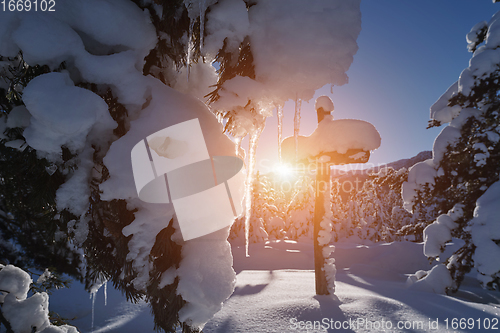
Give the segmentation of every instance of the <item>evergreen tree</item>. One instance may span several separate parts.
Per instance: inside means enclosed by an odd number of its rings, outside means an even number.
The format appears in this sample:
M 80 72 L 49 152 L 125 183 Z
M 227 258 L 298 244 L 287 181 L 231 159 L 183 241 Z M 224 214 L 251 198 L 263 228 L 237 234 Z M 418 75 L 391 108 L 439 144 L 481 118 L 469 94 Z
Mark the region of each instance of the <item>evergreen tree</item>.
M 82 151 L 72 151 L 63 146 L 59 162 L 49 161 L 26 143 L 23 132 L 27 125 L 23 118 L 24 107 L 22 92 L 31 80 L 45 73 L 72 70 L 63 62 L 56 69 L 41 65 L 28 65 L 20 52 L 16 58 L 1 57 L 1 77 L 4 81 L 0 86 L 0 219 L 0 260 L 7 264 L 13 264 L 26 269 L 34 268 L 43 271 L 46 267 L 57 273 L 65 273 L 84 282 L 88 289 L 104 280 L 110 280 L 114 287 L 124 292 L 128 300 L 136 302 L 143 298 L 151 304 L 156 329 L 175 333 L 179 326 L 183 332 L 194 332 L 198 330 L 179 319 L 179 311 L 187 302 L 177 293 L 178 277 L 171 284 L 161 285 L 161 275 L 171 267 L 178 268 L 181 261 L 181 245 L 172 240 L 174 220 L 165 221 L 167 226 L 158 234 L 150 255 L 152 267 L 147 290 L 138 289 L 132 282 L 139 275 L 128 258 L 130 237 L 124 236 L 123 229 L 133 222 L 135 210 L 129 208 L 124 200 L 107 201 L 102 199 L 99 186 L 109 178 L 108 171 L 103 160 L 109 146 L 93 146 L 91 174 L 88 185 L 88 196 L 82 195 L 87 202 L 87 209 L 82 217 L 69 210 L 57 208 L 56 193 L 79 170 Z M 200 59 L 200 17 L 190 20 L 186 6 L 182 0 L 174 1 L 133 1 L 142 9 L 148 10 L 159 41 L 144 60 L 143 75 L 153 75 L 167 85 L 175 85 L 179 70 Z M 114 141 L 127 133 L 130 125 L 131 110 L 119 102 L 112 88 L 106 85 L 83 81 L 78 86 L 98 94 L 108 105 L 108 111 L 117 124 L 112 136 Z M 187 34 L 195 42 L 191 45 L 186 41 Z M 85 256 L 84 262 L 81 253 L 82 249 Z M 222 54 L 218 59 L 224 61 Z
M 375 242 L 383 241 L 390 242 L 401 239 L 402 234 L 400 230 L 413 224 L 413 216 L 404 210 L 400 190 L 408 172 L 405 167 L 395 170 L 391 167 L 387 167 L 374 172 L 370 172 L 363 182 L 357 178 L 353 182 L 353 177 L 333 180 L 332 193 L 333 220 L 335 241 L 355 235 L 360 239 Z M 342 194 L 342 188 L 348 188 L 352 190 Z
M 24 109 L 20 91 L 36 76 L 49 72 L 48 67 L 32 66 L 27 65 L 20 54 L 7 69 L 8 73 L 4 78 L 10 81 L 8 90 L 4 90 L 3 98 L 6 102 L 2 106 L 5 115 L 1 120 L 6 128 L 0 146 L 0 176 L 2 180 L 0 207 L 0 228 L 3 250 L 1 260 L 6 263 L 16 265 L 26 270 L 35 269 L 42 271 L 48 267 L 58 276 L 62 273 L 68 274 L 78 280 L 83 281 L 88 289 L 104 280 L 111 280 L 115 288 L 123 291 L 129 300 L 137 302 L 144 296 L 142 291 L 138 290 L 129 282 L 136 276 L 127 258 L 129 239 L 123 235 L 122 229 L 133 221 L 133 211 L 126 210 L 126 201 L 107 202 L 100 199 L 99 184 L 106 180 L 106 169 L 102 161 L 103 153 L 99 151 L 94 152 L 94 171 L 90 184 L 89 208 L 85 217 L 88 221 L 88 233 L 83 240 L 75 226 L 79 217 L 67 210 L 58 210 L 56 202 L 56 192 L 71 176 L 78 167 L 76 160 L 78 156 L 63 147 L 62 154 L 62 163 L 55 164 L 37 156 L 37 151 L 26 144 L 23 135 L 22 118 L 20 114 Z M 153 307 L 156 328 L 168 331 L 169 326 L 183 325 L 188 332 L 190 327 L 179 322 L 176 313 L 186 303 L 175 292 L 176 285 L 169 285 L 160 290 L 154 288 L 154 281 L 146 298 Z M 164 265 L 171 266 L 180 262 L 179 247 L 168 238 L 159 238 L 159 244 L 155 244 L 157 258 L 162 258 L 162 264 L 156 272 L 160 276 Z M 117 102 L 109 89 L 101 96 L 107 103 L 111 114 L 119 124 L 114 133 L 118 137 L 124 134 L 127 120 L 127 110 Z M 82 87 L 97 90 L 94 84 L 81 84 Z M 173 233 L 172 221 L 163 233 Z M 12 142 L 23 141 L 19 148 L 12 146 Z M 84 250 L 86 261 L 82 262 L 80 247 Z M 165 308 L 165 304 L 176 304 Z M 169 245 L 159 245 L 166 241 Z
M 268 177 L 257 172 L 253 180 L 252 193 L 252 203 L 250 225 L 250 233 L 249 240 L 253 243 L 258 243 L 266 241 L 270 238 L 273 239 L 282 239 L 285 235 L 285 226 L 282 217 L 284 213 L 277 208 L 276 203 L 282 204 L 275 199 L 279 196 L 279 190 L 273 187 Z M 244 218 L 240 218 L 236 220 L 231 229 L 230 239 L 244 239 Z
M 397 170 L 391 167 L 387 167 L 380 170 L 373 179 L 374 185 L 381 190 L 379 197 L 378 197 L 382 205 L 379 210 L 383 211 L 384 237 L 383 237 L 385 241 L 389 241 L 400 240 L 405 234 L 400 230 L 413 226 L 415 223 L 415 215 L 408 213 L 403 207 L 403 201 L 401 195 L 401 189 L 402 185 L 407 178 L 408 170 L 405 166 Z M 419 241 L 414 239 L 412 240 Z
M 356 225 L 353 218 L 354 207 L 356 204 L 356 202 L 348 198 L 344 200 L 341 194 L 342 188 L 341 182 L 337 179 L 333 179 L 331 191 L 332 191 L 332 212 L 333 234 L 333 240 L 338 241 L 342 239 L 345 239 L 353 235 Z
M 362 190 L 358 192 L 353 196 L 352 200 L 356 202 L 355 218 L 357 223 L 357 227 L 356 229 L 357 235 L 360 239 L 364 239 L 376 242 L 383 239 L 383 222 L 385 216 L 381 216 L 380 211 L 383 215 L 383 210 L 381 209 L 381 204 L 378 191 L 372 181 L 366 181 L 363 185 Z
M 26 124 L 26 110 L 22 103 L 22 90 L 32 78 L 49 71 L 48 66 L 28 66 L 20 55 L 14 58 L 3 58 L 5 67 L 0 70 L 8 89 L 0 89 L 2 102 L 1 101 L 0 134 L 0 168 L 1 190 L 0 203 L 0 229 L 2 261 L 24 268 L 35 268 L 42 271 L 49 267 L 56 272 L 78 276 L 78 268 L 81 256 L 67 245 L 68 233 L 67 222 L 75 217 L 65 212 L 59 213 L 55 207 L 56 191 L 64 181 L 64 174 L 73 167 L 70 154 L 66 151 L 65 160 L 59 168 L 44 159 L 39 159 L 35 150 L 27 146 L 22 135 L 23 128 Z
M 286 224 L 288 228 L 287 233 L 289 238 L 297 240 L 303 237 L 312 239 L 313 235 L 313 223 L 315 199 L 315 192 L 312 179 L 306 175 L 302 175 L 297 181 L 294 186 L 294 192 L 287 209 L 287 217 Z
M 58 314 L 53 312 L 49 312 L 49 296 L 53 290 L 58 288 L 67 287 L 69 282 L 53 274 L 48 269 L 39 274 L 31 272 L 27 272 L 13 265 L 7 265 L 5 266 L 0 264 L 0 303 L 2 310 L 0 313 L 0 328 L 3 324 L 7 333 L 35 331 L 48 331 L 56 329 L 55 326 L 58 326 L 58 331 L 68 333 L 76 333 L 77 331 L 75 327 L 67 325 L 66 320 L 60 318 Z M 39 311 L 33 311 L 36 307 Z
M 288 203 L 287 200 L 286 195 L 283 189 L 282 183 L 278 185 L 278 182 L 267 179 L 268 180 L 267 185 L 268 195 L 269 201 L 266 207 L 269 213 L 269 217 L 266 221 L 266 230 L 268 234 L 270 239 L 283 239 L 287 237 L 286 230 L 286 208 Z
M 448 90 L 431 108 L 431 117 L 430 126 L 437 126 L 445 123 L 449 123 L 435 140 L 433 152 L 433 159 L 422 163 L 411 171 L 403 192 L 409 207 L 418 212 L 427 226 L 424 232 L 428 256 L 437 258 L 451 236 L 464 240 L 464 245 L 449 258 L 441 258 L 441 262 L 445 260 L 454 282 L 454 286 L 449 286 L 449 290 L 456 291 L 467 273 L 475 266 L 474 258 L 476 246 L 470 232 L 470 222 L 473 218 L 476 202 L 490 186 L 498 180 L 500 169 L 500 120 L 499 113 L 500 103 L 499 94 L 500 62 L 497 57 L 484 59 L 498 51 L 498 32 L 493 27 L 498 23 L 499 16 L 497 12 L 489 23 L 483 22 L 473 27 L 467 37 L 469 49 L 473 54 L 469 67 L 463 71 L 458 82 L 451 86 Z

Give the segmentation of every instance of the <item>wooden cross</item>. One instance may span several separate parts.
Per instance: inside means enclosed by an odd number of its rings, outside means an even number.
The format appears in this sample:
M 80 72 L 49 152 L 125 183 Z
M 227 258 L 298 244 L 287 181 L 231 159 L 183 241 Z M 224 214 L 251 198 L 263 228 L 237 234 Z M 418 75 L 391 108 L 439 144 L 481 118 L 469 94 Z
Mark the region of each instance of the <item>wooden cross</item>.
M 322 230 L 321 223 L 325 215 L 325 190 L 331 186 L 325 186 L 331 182 L 330 175 L 330 167 L 333 165 L 340 165 L 356 163 L 364 163 L 368 162 L 371 152 L 360 149 L 349 149 L 343 154 L 333 151 L 321 152 L 315 156 L 310 156 L 304 159 L 298 160 L 293 160 L 294 163 L 304 165 L 314 165 L 316 172 L 316 181 L 315 206 L 313 222 L 314 259 L 315 263 L 315 273 L 316 295 L 329 295 L 325 272 L 322 268 L 324 267 L 325 261 L 323 250 L 326 245 L 320 245 L 318 240 L 319 232 Z M 317 108 L 318 124 L 327 116 L 328 116 L 333 109 L 333 105 L 330 105 L 332 110 L 324 110 L 322 106 Z M 289 149 L 299 150 L 295 146 L 296 141 L 291 137 L 284 139 L 283 142 L 289 141 Z M 295 156 L 304 156 L 304 152 L 300 153 Z M 289 159 L 291 154 L 287 154 Z M 376 131 L 374 127 L 372 131 Z
M 315 273 L 315 286 L 317 295 L 327 295 L 329 294 L 325 272 L 323 269 L 325 261 L 323 254 L 323 248 L 329 244 L 321 246 L 318 240 L 319 232 L 322 228 L 320 225 L 325 215 L 325 189 L 329 188 L 326 184 L 331 182 L 330 175 L 330 167 L 333 165 L 340 165 L 354 163 L 366 163 L 370 156 L 370 152 L 359 149 L 352 149 L 343 154 L 332 152 L 322 153 L 320 157 L 329 156 L 330 160 L 325 163 L 318 162 L 322 159 L 318 157 L 316 165 L 316 184 L 315 207 L 313 221 L 313 237 L 314 251 Z M 329 112 L 323 111 L 323 108 L 317 108 L 318 124 Z M 363 157 L 354 159 L 352 156 L 360 156 L 359 153 L 365 153 Z

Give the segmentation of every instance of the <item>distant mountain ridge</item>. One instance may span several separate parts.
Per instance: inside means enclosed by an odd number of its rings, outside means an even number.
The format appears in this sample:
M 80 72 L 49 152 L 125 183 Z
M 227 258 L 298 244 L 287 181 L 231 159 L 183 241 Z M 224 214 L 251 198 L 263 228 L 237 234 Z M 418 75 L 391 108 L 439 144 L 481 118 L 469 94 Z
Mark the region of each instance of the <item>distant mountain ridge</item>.
M 417 163 L 432 158 L 432 151 L 423 151 L 410 158 L 404 159 L 399 160 L 385 164 L 380 165 L 370 168 L 360 170 L 338 171 L 332 170 L 331 179 L 335 179 L 341 183 L 347 181 L 352 183 L 356 183 L 358 187 L 362 185 L 369 177 L 369 175 L 378 173 L 382 169 L 391 167 L 395 170 L 399 170 L 403 168 L 409 169 L 410 168 Z
M 384 168 L 391 167 L 396 170 L 398 170 L 404 167 L 408 169 L 417 163 L 428 159 L 432 158 L 432 151 L 422 151 L 415 156 L 380 165 L 370 168 L 358 170 L 358 169 L 354 170 L 344 171 L 337 173 L 334 170 L 332 173 L 333 178 L 340 178 L 354 176 L 367 175 L 372 173 L 376 173 L 380 170 Z
M 413 157 L 399 160 L 385 164 L 380 165 L 370 168 L 359 170 L 341 171 L 337 172 L 332 169 L 332 180 L 338 181 L 341 185 L 340 195 L 342 196 L 344 200 L 349 197 L 351 190 L 359 191 L 363 189 L 363 184 L 369 179 L 371 174 L 377 174 L 381 169 L 388 168 L 392 168 L 395 170 L 399 170 L 403 168 L 409 169 L 414 165 L 419 162 L 432 158 L 432 151 L 422 151 Z
M 390 163 L 373 168 L 371 169 L 381 169 L 385 167 L 391 167 L 396 170 L 398 170 L 404 167 L 408 169 L 417 163 L 432 158 L 432 151 L 422 151 L 415 156 L 410 158 L 398 160 Z

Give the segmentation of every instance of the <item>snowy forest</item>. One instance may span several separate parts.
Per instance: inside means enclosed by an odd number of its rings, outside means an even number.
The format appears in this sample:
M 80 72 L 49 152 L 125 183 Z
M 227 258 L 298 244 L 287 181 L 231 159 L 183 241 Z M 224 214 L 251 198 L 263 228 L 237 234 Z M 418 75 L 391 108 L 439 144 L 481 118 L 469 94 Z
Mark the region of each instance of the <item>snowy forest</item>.
M 360 0 L 6 0 L 0 2 L 0 332 L 16 333 L 137 332 L 375 332 L 480 331 L 500 328 L 500 134 L 500 11 L 471 28 L 463 44 L 470 51 L 470 65 L 455 75 L 457 79 L 430 108 L 429 128 L 442 127 L 431 148 L 411 158 L 368 168 L 351 168 L 337 164 L 366 162 L 384 141 L 373 125 L 363 120 L 334 118 L 334 102 L 327 96 L 315 97 L 315 92 L 325 86 L 332 90 L 348 83 L 347 72 L 355 59 L 362 22 Z M 194 149 L 186 140 L 199 134 L 174 129 L 159 142 L 153 134 L 197 118 L 211 182 L 199 192 L 217 187 L 229 199 L 227 221 L 220 221 L 223 209 L 217 196 L 208 204 L 196 200 L 194 175 L 185 178 L 185 198 L 175 194 L 173 171 L 160 168 L 159 160 L 179 168 L 204 161 L 191 159 Z M 259 170 L 255 152 L 268 143 L 259 139 L 269 118 L 278 118 L 277 157 L 289 168 L 267 172 Z M 318 117 L 318 127 L 310 136 L 299 136 L 302 102 L 313 101 Z M 242 178 L 232 178 L 216 168 L 221 156 L 243 161 Z M 211 231 L 188 239 L 185 217 L 197 215 Z M 294 102 L 293 136 L 285 138 L 282 132 L 285 102 Z M 328 293 L 316 296 L 314 263 L 319 255 Z M 328 167 L 326 186 L 318 186 L 320 164 Z M 145 146 L 140 162 L 135 158 L 139 143 Z M 305 172 L 296 165 L 314 165 Z M 98 293 L 104 293 L 104 305 L 99 303 Z

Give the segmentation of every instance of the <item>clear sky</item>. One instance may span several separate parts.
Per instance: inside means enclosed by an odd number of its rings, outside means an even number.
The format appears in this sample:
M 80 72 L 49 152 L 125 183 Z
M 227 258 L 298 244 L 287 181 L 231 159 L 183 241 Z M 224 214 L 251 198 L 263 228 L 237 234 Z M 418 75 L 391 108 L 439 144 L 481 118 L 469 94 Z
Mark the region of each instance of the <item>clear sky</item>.
M 329 95 L 335 104 L 334 118 L 338 119 L 349 118 L 366 120 L 375 125 L 382 137 L 382 146 L 373 153 L 369 163 L 377 164 L 411 157 L 422 151 L 432 149 L 433 141 L 442 128 L 426 129 L 429 118 L 429 108 L 459 76 L 472 55 L 467 51 L 466 35 L 477 22 L 489 20 L 493 14 L 500 10 L 500 4 L 493 4 L 491 0 L 361 0 L 362 30 L 358 40 L 359 49 L 348 72 L 349 84 L 333 88 L 333 93 L 326 87 L 317 92 L 316 96 Z M 260 141 L 257 156 L 259 169 L 265 173 L 277 160 L 277 122 L 275 116 L 268 120 Z M 315 129 L 317 122 L 313 101 L 302 103 L 300 135 L 308 135 Z M 293 135 L 294 103 L 286 103 L 283 133 L 284 137 Z

